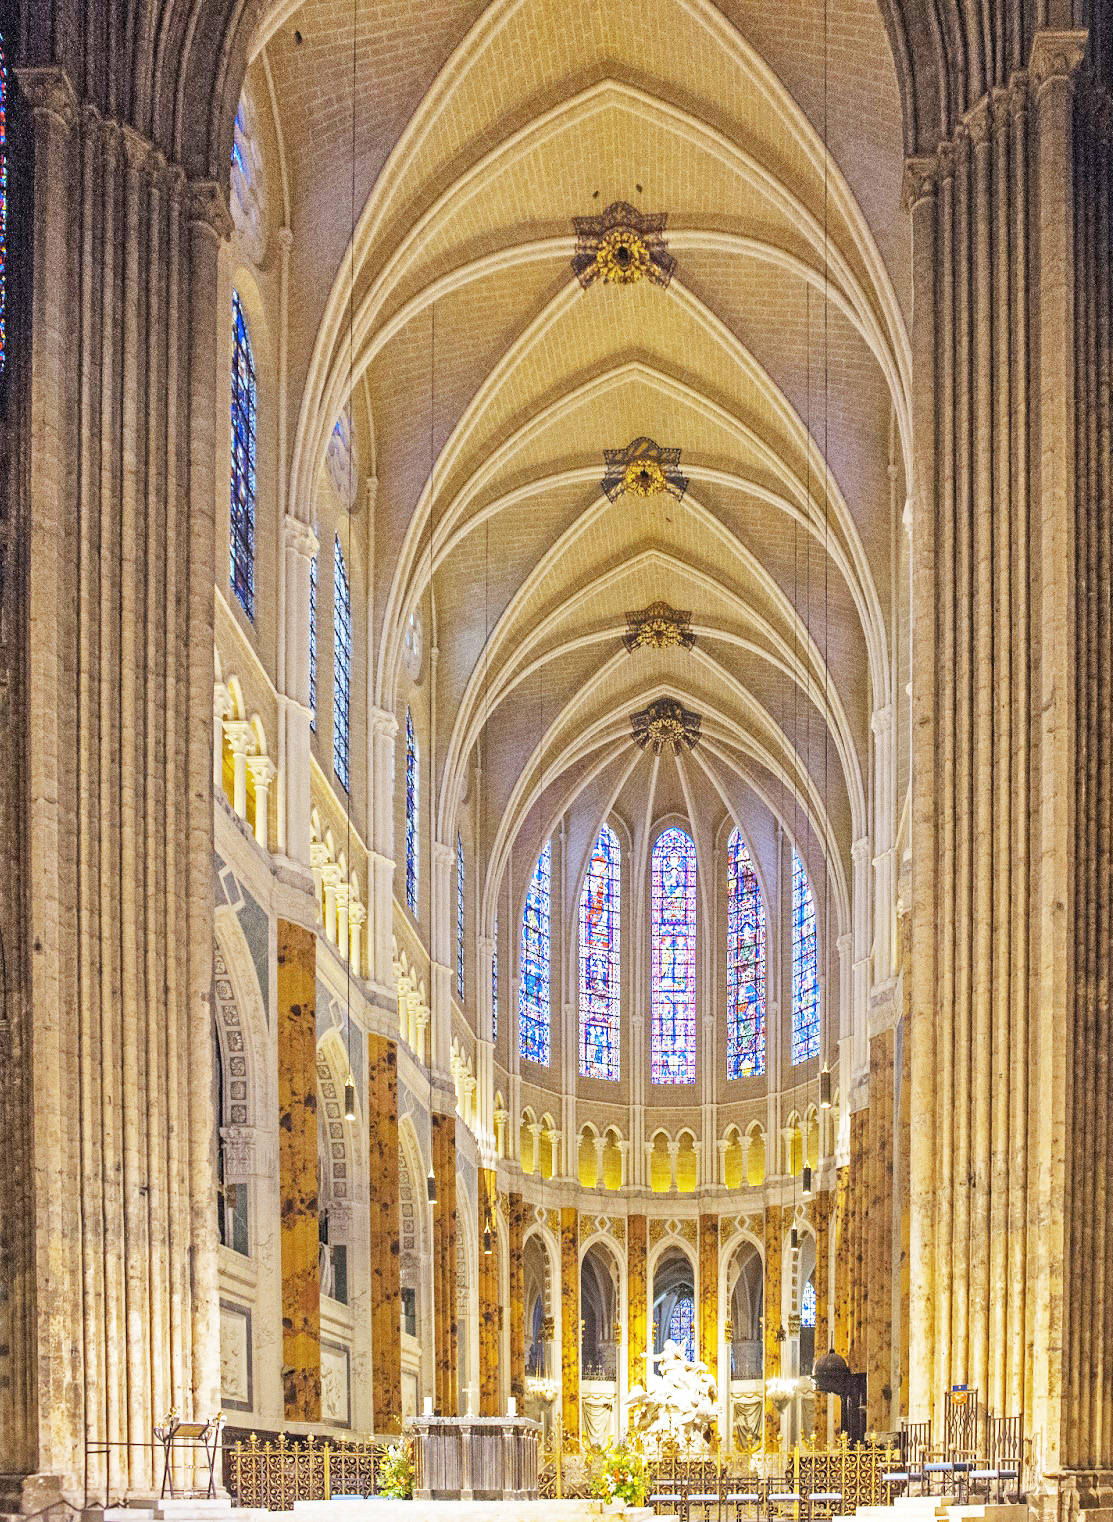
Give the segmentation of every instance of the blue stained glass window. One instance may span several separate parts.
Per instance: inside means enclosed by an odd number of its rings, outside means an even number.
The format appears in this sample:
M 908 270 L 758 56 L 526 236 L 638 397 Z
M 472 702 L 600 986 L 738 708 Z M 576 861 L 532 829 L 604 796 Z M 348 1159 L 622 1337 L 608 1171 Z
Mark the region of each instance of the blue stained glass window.
M 814 1328 L 816 1324 L 816 1290 L 813 1276 L 808 1278 L 803 1287 L 801 1297 L 801 1310 L 800 1314 L 801 1326 Z
M 669 1319 L 667 1335 L 683 1352 L 689 1363 L 695 1362 L 694 1303 L 690 1295 L 683 1295 L 676 1301 Z
M 497 1039 L 499 1019 L 499 985 L 498 918 L 496 913 L 491 964 L 492 1025 L 492 1039 Z
M 621 850 L 615 833 L 604 823 L 595 842 L 581 892 L 579 926 L 580 1075 L 586 1077 L 617 1081 L 619 1076 L 620 1030 L 620 887 Z
M 727 906 L 727 1079 L 763 1074 L 765 1069 L 766 937 L 766 917 L 760 888 L 748 849 L 736 828 L 728 841 Z
M 798 853 L 793 851 L 792 869 L 792 1063 L 798 1064 L 816 1056 L 819 1050 L 820 1016 L 820 999 L 818 972 L 816 916 L 813 895 L 804 864 Z
M 405 862 L 406 904 L 411 913 L 416 915 L 418 910 L 418 817 L 419 793 L 418 751 L 411 710 L 407 709 L 405 728 L 406 757 L 405 766 Z
M 658 837 L 652 857 L 651 1081 L 660 1084 L 689 1083 L 695 1081 L 696 993 L 696 905 L 697 865 L 694 841 L 683 829 L 669 828 Z
M 7 248 L 8 234 L 8 185 L 6 109 L 8 80 L 6 47 L 4 37 L 0 33 L 0 378 L 5 371 L 7 350 L 6 343 Z
M 334 772 L 346 790 L 350 792 L 350 706 L 352 637 L 350 587 L 340 540 L 336 537 L 334 543 Z
M 550 1061 L 551 907 L 551 841 L 546 843 L 540 854 L 530 882 L 523 911 L 520 956 L 521 982 L 519 994 L 519 1049 L 521 1058 L 547 1067 Z
M 249 618 L 254 619 L 255 595 L 254 572 L 255 544 L 257 385 L 255 366 L 245 315 L 238 291 L 233 293 L 233 353 L 231 407 L 230 577 L 232 589 Z
M 310 563 L 309 588 L 309 704 L 311 712 L 311 729 L 315 732 L 317 728 L 317 604 L 318 582 L 318 555 L 314 554 Z
M 456 963 L 457 995 L 463 1000 L 465 987 L 465 898 L 466 876 L 464 852 L 461 836 L 458 832 L 456 847 Z

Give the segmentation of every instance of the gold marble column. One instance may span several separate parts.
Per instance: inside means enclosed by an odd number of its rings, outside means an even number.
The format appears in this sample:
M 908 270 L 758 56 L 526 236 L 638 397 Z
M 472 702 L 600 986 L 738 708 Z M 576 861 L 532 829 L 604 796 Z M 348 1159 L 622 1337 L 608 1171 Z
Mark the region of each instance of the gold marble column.
M 627 1227 L 628 1237 L 627 1263 L 628 1267 L 628 1387 L 640 1384 L 644 1387 L 647 1379 L 647 1347 L 649 1314 L 647 1272 L 647 1218 L 643 1214 L 628 1217 Z
M 850 1199 L 849 1166 L 845 1165 L 837 1170 L 832 1215 L 832 1228 L 834 1239 L 834 1290 L 829 1312 L 831 1345 L 849 1363 L 850 1342 L 849 1321 L 850 1289 Z
M 817 1360 L 827 1352 L 831 1339 L 830 1233 L 834 1201 L 834 1193 L 825 1190 L 816 1194 L 811 1204 L 811 1215 L 815 1230 L 816 1252 L 815 1284 L 816 1296 L 816 1312 L 814 1349 Z M 824 1441 L 827 1430 L 827 1415 L 830 1398 L 820 1394 L 816 1398 L 816 1441 Z M 801 1373 L 807 1375 L 811 1370 L 802 1368 Z
M 526 1206 L 521 1194 L 512 1192 L 509 1196 L 508 1237 L 508 1285 L 510 1392 L 518 1399 L 520 1410 L 525 1391 L 526 1346 L 523 1261 L 523 1241 Z
M 580 1432 L 579 1396 L 580 1378 L 580 1289 L 578 1213 L 574 1207 L 562 1207 L 560 1214 L 561 1240 L 562 1366 L 562 1414 L 565 1442 L 578 1446 Z
M 893 1335 L 894 1211 L 894 1148 L 896 1140 L 893 1111 L 895 1086 L 896 1034 L 892 1027 L 875 1035 L 870 1043 L 870 1104 L 868 1112 L 868 1180 L 865 1241 L 866 1257 L 866 1300 L 863 1345 L 864 1368 L 867 1375 L 867 1423 L 872 1430 L 893 1430 L 895 1414 L 891 1407 Z
M 479 1169 L 477 1236 L 479 1244 L 478 1292 L 479 1336 L 479 1415 L 490 1416 L 499 1415 L 499 1381 L 501 1305 L 499 1291 L 499 1254 L 496 1218 L 497 1204 L 496 1174 L 493 1170 Z M 490 1241 L 490 1251 L 485 1251 L 485 1237 Z
M 284 1391 L 285 1419 L 314 1423 L 321 1420 L 319 1225 L 317 1178 L 318 1148 L 315 986 L 315 934 L 302 926 L 279 919 L 277 929 L 276 1043 L 278 1056 L 280 1217 Z
M 454 1115 L 434 1114 L 432 1118 L 433 1161 L 437 1198 L 433 1213 L 435 1386 L 436 1410 L 441 1416 L 455 1416 L 458 1412 L 458 1373 L 456 1297 L 456 1123 Z
M 705 1362 L 717 1382 L 718 1354 L 720 1339 L 718 1295 L 719 1239 L 719 1219 L 715 1214 L 700 1215 L 698 1244 L 699 1262 L 699 1358 Z
M 374 1033 L 367 1034 L 368 1085 L 369 1179 L 371 1223 L 370 1246 L 374 1425 L 377 1433 L 387 1434 L 401 1431 L 401 1295 L 400 1272 L 400 1193 L 398 1131 L 397 1049 L 395 1042 Z
M 766 1207 L 764 1223 L 764 1369 L 766 1381 L 781 1374 L 782 1342 L 778 1340 L 778 1331 L 782 1331 L 782 1273 L 784 1213 L 780 1206 L 772 1205 Z M 776 1452 L 781 1446 L 781 1418 L 770 1400 L 765 1403 L 765 1448 L 767 1452 Z

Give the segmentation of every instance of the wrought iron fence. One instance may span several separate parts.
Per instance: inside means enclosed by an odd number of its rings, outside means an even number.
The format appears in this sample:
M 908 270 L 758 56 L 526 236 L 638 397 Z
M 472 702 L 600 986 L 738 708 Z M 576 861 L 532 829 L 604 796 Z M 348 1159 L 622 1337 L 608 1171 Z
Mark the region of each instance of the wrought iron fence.
M 246 1442 L 238 1441 L 225 1451 L 225 1482 L 236 1506 L 290 1511 L 296 1501 L 329 1500 L 338 1496 L 371 1496 L 379 1493 L 379 1474 L 387 1443 L 345 1443 L 319 1442 L 311 1435 L 302 1440 L 280 1435 L 276 1441 L 260 1442 L 253 1433 Z

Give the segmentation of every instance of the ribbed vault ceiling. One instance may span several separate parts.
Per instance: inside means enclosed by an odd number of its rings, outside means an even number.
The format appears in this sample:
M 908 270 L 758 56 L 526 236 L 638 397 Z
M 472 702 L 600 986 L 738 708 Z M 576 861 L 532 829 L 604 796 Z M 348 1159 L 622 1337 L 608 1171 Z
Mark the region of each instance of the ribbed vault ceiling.
M 641 852 L 654 820 L 674 810 L 690 817 L 705 853 L 725 817 L 739 819 L 762 855 L 779 817 L 799 841 L 846 929 L 851 841 L 866 832 L 871 712 L 892 699 L 894 504 L 903 504 L 908 434 L 907 233 L 899 202 L 902 150 L 897 85 L 882 20 L 873 0 L 765 4 L 659 0 L 557 5 L 551 0 L 357 0 L 354 38 L 351 0 L 283 0 L 258 34 L 253 74 L 274 104 L 292 232 L 292 503 L 310 501 L 329 432 L 354 382 L 362 452 L 377 477 L 371 600 L 374 701 L 391 708 L 403 682 L 402 631 L 417 608 L 439 650 L 434 692 L 426 694 L 436 756 L 438 833 L 448 840 L 476 758 L 482 759 L 487 898 L 509 864 L 521 883 L 543 836 L 564 816 L 575 860 L 608 809 L 620 813 Z M 596 214 L 616 199 L 667 216 L 673 283 L 580 288 L 571 272 L 572 216 Z M 603 453 L 643 434 L 682 451 L 686 498 L 602 495 Z M 694 752 L 657 758 L 632 747 L 629 714 L 666 694 L 703 715 L 703 739 Z M 695 648 L 626 652 L 626 612 L 660 598 L 692 614 Z M 356 232 L 352 240 L 353 125 Z

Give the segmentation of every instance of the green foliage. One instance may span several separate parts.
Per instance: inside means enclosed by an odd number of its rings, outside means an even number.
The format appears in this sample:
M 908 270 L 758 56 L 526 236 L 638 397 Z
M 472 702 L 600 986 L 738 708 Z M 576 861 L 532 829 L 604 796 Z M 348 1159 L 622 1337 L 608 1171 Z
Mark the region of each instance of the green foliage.
M 400 1441 L 387 1449 L 386 1453 L 381 1462 L 379 1472 L 379 1494 L 386 1498 L 410 1500 L 413 1496 L 414 1477 L 412 1460 L 405 1444 Z
M 593 1489 L 596 1497 L 607 1502 L 621 1501 L 632 1507 L 644 1507 L 649 1493 L 649 1477 L 644 1457 L 624 1444 L 607 1448 L 593 1478 Z

